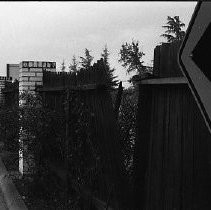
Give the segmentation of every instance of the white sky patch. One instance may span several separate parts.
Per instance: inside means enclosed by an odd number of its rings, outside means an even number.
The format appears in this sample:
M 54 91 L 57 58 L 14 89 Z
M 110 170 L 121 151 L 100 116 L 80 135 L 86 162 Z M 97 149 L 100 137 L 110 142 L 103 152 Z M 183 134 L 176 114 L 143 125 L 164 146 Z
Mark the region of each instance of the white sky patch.
M 107 44 L 110 54 L 110 60 L 111 66 L 116 68 L 116 73 L 120 79 L 124 80 L 129 79 L 130 75 L 126 75 L 126 71 L 118 62 L 119 56 L 118 54 L 122 44 L 126 42 L 131 42 L 132 38 L 139 41 L 146 55 L 143 58 L 146 64 L 150 64 L 153 58 L 154 48 L 164 39 L 159 36 L 165 31 L 161 26 L 166 24 L 166 17 L 178 15 L 187 27 L 197 2 L 126 2 L 121 2 L 0 2 L 0 75 L 6 75 L 6 63 L 18 63 L 24 60 L 33 60 L 56 61 L 58 69 L 64 58 L 67 65 L 71 61 L 73 54 L 78 58 L 84 55 L 84 48 L 90 49 L 95 61 L 100 58 L 103 47 Z

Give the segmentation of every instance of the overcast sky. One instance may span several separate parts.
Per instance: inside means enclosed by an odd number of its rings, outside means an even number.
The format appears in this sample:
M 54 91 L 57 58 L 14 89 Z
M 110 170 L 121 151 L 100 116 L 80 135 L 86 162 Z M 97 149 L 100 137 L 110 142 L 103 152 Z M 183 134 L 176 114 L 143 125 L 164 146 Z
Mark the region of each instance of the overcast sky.
M 45 61 L 56 61 L 58 69 L 64 58 L 66 64 L 70 63 L 74 54 L 77 58 L 84 55 L 84 48 L 90 49 L 95 61 L 100 58 L 100 55 L 105 44 L 107 44 L 110 54 L 110 62 L 112 67 L 116 68 L 116 74 L 120 80 L 127 80 L 131 75 L 126 75 L 125 70 L 118 62 L 119 56 L 118 54 L 121 47 L 122 43 L 129 42 L 133 39 L 140 41 L 142 51 L 146 54 L 143 58 L 145 65 L 150 65 L 153 58 L 153 51 L 156 45 L 165 40 L 160 36 L 165 30 L 160 26 L 165 25 L 167 16 L 173 16 L 178 15 L 182 21 L 186 24 L 186 29 L 196 5 L 196 1 L 190 2 L 148 2 L 127 2 L 123 1 L 113 2 L 58 2 L 0 2 L 0 75 L 6 75 L 6 63 L 19 63 L 24 60 Z

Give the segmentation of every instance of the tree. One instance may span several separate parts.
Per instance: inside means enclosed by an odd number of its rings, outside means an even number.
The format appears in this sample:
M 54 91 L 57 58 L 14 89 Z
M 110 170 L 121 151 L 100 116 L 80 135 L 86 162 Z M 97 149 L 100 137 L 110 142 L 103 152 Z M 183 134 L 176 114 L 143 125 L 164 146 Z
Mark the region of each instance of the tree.
M 72 72 L 77 72 L 78 68 L 78 63 L 76 59 L 75 54 L 72 59 L 72 63 L 70 63 L 69 67 L 69 71 Z
M 101 52 L 101 56 L 103 59 L 107 70 L 108 78 L 110 82 L 110 85 L 113 87 L 117 86 L 117 84 L 118 80 L 114 80 L 118 77 L 113 75 L 115 74 L 114 73 L 115 69 L 110 67 L 110 65 L 108 61 L 109 57 L 109 55 L 110 55 L 106 44 L 105 46 L 102 53 Z
M 94 57 L 90 55 L 90 49 L 89 51 L 86 47 L 85 52 L 85 57 L 80 57 L 81 61 L 80 63 L 82 67 L 83 68 L 88 69 L 91 65 L 91 63 Z
M 184 22 L 183 24 L 179 18 L 179 16 L 176 16 L 172 17 L 168 16 L 167 19 L 167 25 L 163 26 L 162 27 L 166 29 L 167 29 L 164 34 L 160 35 L 163 37 L 167 38 L 167 42 L 169 43 L 177 41 L 179 41 L 183 40 L 183 39 L 185 35 L 185 31 L 182 31 L 182 29 L 185 25 Z
M 127 73 L 134 72 L 132 71 L 136 71 L 140 74 L 144 73 L 143 64 L 142 58 L 145 54 L 139 49 L 139 41 L 134 41 L 133 39 L 131 44 L 126 42 L 125 44 L 122 44 L 119 55 L 121 56 L 119 60 L 120 63 L 124 63 L 121 65 L 126 68 L 127 68 Z
M 103 50 L 103 53 L 101 53 L 101 57 L 102 57 L 107 67 L 108 66 L 109 68 L 108 57 L 110 55 L 108 49 L 106 44 Z
M 61 64 L 61 71 L 64 72 L 65 72 L 66 66 L 64 60 L 63 61 Z

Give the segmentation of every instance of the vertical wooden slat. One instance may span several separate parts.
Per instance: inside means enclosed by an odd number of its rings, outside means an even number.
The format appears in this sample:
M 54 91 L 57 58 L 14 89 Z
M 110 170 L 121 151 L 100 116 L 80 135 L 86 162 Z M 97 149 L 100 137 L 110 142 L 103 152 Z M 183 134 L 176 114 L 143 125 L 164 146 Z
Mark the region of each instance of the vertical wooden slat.
M 145 106 L 143 102 L 139 102 L 144 110 L 139 109 L 140 118 L 147 124 L 144 113 L 151 113 L 150 126 L 143 125 L 144 131 L 139 133 L 141 141 L 145 137 L 145 133 L 150 134 L 150 140 L 148 143 L 148 149 L 144 151 L 149 155 L 148 160 L 145 162 L 147 170 L 145 174 L 147 178 L 147 185 L 142 175 L 144 166 L 141 164 L 142 156 L 137 152 L 140 147 L 140 142 L 136 141 L 136 153 L 134 161 L 135 167 L 135 182 L 137 185 L 135 193 L 138 209 L 145 209 L 149 210 L 156 209 L 160 210 L 167 209 L 210 209 L 211 203 L 209 196 L 211 192 L 211 181 L 210 177 L 211 171 L 210 163 L 211 159 L 211 138 L 192 95 L 187 86 L 183 85 L 175 85 L 165 88 L 158 87 L 154 88 L 149 85 L 148 89 L 144 89 L 143 96 L 151 89 L 152 93 L 151 106 Z M 141 183 L 146 187 L 147 197 L 141 198 L 144 191 Z M 143 207 L 138 201 L 143 201 L 146 205 Z M 142 146 L 142 150 L 146 149 L 146 146 Z
M 146 202 L 146 175 L 149 162 L 148 157 L 149 159 L 149 153 L 150 133 L 148 132 L 150 124 L 150 118 L 151 116 L 149 111 L 151 106 L 152 106 L 151 95 L 151 90 L 147 87 L 140 86 L 139 89 L 139 103 L 138 101 L 139 106 L 138 107 L 137 126 L 136 131 L 137 129 L 137 135 L 135 145 L 136 145 L 134 153 L 134 192 L 135 204 L 134 208 L 137 209 L 144 209 Z
M 175 113 L 176 111 L 175 124 L 174 134 L 176 137 L 175 142 L 173 142 L 173 151 L 172 151 L 174 159 L 172 160 L 174 161 L 173 168 L 174 177 L 173 182 L 173 186 L 172 186 L 174 190 L 173 195 L 173 208 L 178 209 L 180 209 L 180 193 L 181 173 L 181 163 L 182 153 L 181 148 L 182 128 L 182 111 L 183 107 L 181 101 L 181 97 L 183 93 L 183 87 L 179 87 L 178 85 L 178 87 L 176 90 L 176 96 L 175 101 L 173 97 L 172 100 L 174 104 L 175 102 Z

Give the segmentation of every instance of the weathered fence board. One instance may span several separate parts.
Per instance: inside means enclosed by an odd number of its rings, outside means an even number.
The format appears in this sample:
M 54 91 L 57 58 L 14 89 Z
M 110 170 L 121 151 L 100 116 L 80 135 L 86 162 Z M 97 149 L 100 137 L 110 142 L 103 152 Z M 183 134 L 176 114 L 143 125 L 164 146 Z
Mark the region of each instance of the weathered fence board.
M 150 128 L 150 120 L 149 115 L 146 111 L 152 103 L 151 102 L 152 97 L 151 96 L 151 89 L 147 88 L 147 85 L 139 89 L 139 95 L 138 104 L 142 106 L 138 106 L 137 119 L 137 134 L 136 132 L 137 137 L 135 138 L 139 138 L 140 135 L 141 137 L 141 141 L 136 141 L 134 160 L 134 184 L 135 182 L 134 189 L 134 209 L 141 209 L 144 205 L 146 198 L 146 189 L 145 178 L 149 160 L 148 161 L 149 155 L 149 140 L 150 133 L 148 132 Z
M 140 84 L 140 101 L 145 100 L 139 108 L 139 115 L 137 147 L 135 154 L 135 160 L 136 188 L 141 188 L 136 190 L 136 209 L 158 210 L 177 209 L 185 210 L 190 209 L 203 209 L 207 210 L 211 208 L 211 201 L 209 197 L 211 193 L 211 168 L 210 164 L 211 158 L 211 136 L 208 130 L 191 93 L 186 84 L 149 84 Z

